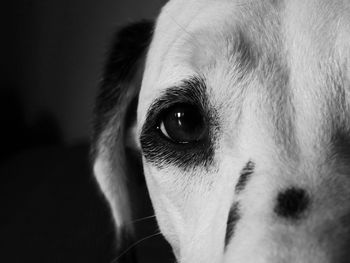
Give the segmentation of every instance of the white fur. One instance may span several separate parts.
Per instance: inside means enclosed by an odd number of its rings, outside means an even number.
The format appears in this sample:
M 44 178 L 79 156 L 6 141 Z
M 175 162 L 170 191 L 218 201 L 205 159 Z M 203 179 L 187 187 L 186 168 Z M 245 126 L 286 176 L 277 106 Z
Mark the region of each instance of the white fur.
M 172 164 L 160 169 L 143 159 L 144 172 L 160 229 L 172 246 L 179 263 L 281 263 L 319 263 L 350 262 L 350 260 L 336 258 L 348 244 L 350 223 L 343 223 L 342 218 L 348 215 L 350 210 L 350 167 L 341 165 L 335 160 L 328 159 L 333 122 L 350 129 L 349 121 L 350 33 L 350 1 L 304 0 L 283 1 L 172 0 L 163 9 L 158 19 L 153 40 L 147 58 L 139 100 L 136 139 L 137 143 L 150 105 L 163 91 L 194 75 L 205 76 L 210 102 L 218 111 L 221 130 L 215 151 L 214 164 L 209 170 L 200 167 L 184 172 Z M 292 185 L 306 189 L 312 198 L 312 205 L 306 218 L 297 224 L 287 222 L 274 214 L 273 209 L 278 192 Z M 256 69 L 241 79 L 237 77 L 239 69 L 232 50 L 237 30 L 241 30 L 260 53 L 261 59 Z M 233 201 L 240 201 L 241 217 L 236 226 L 234 236 L 225 251 L 224 245 L 227 217 Z M 235 186 L 243 166 L 250 159 L 256 163 L 256 169 L 246 188 L 240 195 L 235 195 Z M 285 87 L 274 80 L 279 66 L 287 68 L 288 83 Z M 328 76 L 333 76 L 339 83 L 341 87 L 333 87 L 329 82 Z M 270 54 L 276 54 L 277 64 L 266 64 Z M 107 169 L 101 159 L 95 167 L 99 170 Z M 103 189 L 111 201 L 123 197 L 108 195 L 109 189 Z M 264 69 L 271 73 L 262 79 Z M 345 252 L 344 256 L 350 258 L 350 254 Z
M 181 81 L 185 77 L 200 73 L 207 80 L 211 103 L 219 109 L 223 132 L 215 157 L 215 169 L 209 172 L 199 169 L 184 174 L 171 166 L 159 170 L 144 160 L 145 174 L 160 228 L 175 250 L 180 263 L 196 262 L 207 263 L 226 262 L 248 263 L 267 262 L 331 262 L 337 237 L 341 236 L 337 231 L 336 224 L 328 221 L 334 216 L 334 221 L 349 210 L 349 204 L 327 200 L 327 204 L 322 204 L 330 188 L 324 181 L 338 184 L 327 178 L 334 176 L 341 177 L 331 165 L 323 160 L 329 149 L 324 141 L 331 131 L 325 122 L 330 115 L 329 109 L 325 108 L 333 88 L 325 85 L 329 67 L 336 67 L 345 57 L 339 57 L 338 52 L 348 55 L 350 45 L 342 39 L 349 39 L 349 1 L 280 1 L 279 7 L 256 1 L 171 1 L 163 10 L 158 20 L 154 38 L 148 56 L 140 97 L 138 116 L 139 134 L 148 107 L 161 91 Z M 235 86 L 235 70 L 228 55 L 231 34 L 238 24 L 246 29 L 251 41 L 265 46 L 267 52 L 279 48 L 286 58 L 290 72 L 290 86 L 293 99 L 292 105 L 295 116 L 294 121 L 296 146 L 291 155 L 286 154 L 274 140 L 274 126 L 270 123 L 267 87 L 252 76 L 243 98 L 242 115 L 239 121 L 235 109 L 241 86 Z M 284 223 L 273 215 L 274 199 L 278 191 L 289 185 L 296 185 L 305 188 L 317 197 L 312 214 L 300 225 L 295 226 Z M 224 238 L 229 207 L 236 198 L 242 205 L 242 219 L 237 223 L 235 236 L 224 254 Z M 239 171 L 248 158 L 258 161 L 254 177 L 240 197 L 234 197 L 234 186 L 238 179 Z M 328 231 L 331 224 L 335 232 L 325 240 L 319 241 L 324 231 Z M 350 188 L 341 188 L 338 194 L 350 199 Z M 255 30 L 266 30 L 266 39 L 257 38 Z M 280 36 L 281 46 L 276 46 L 275 34 Z M 267 25 L 260 26 L 255 19 L 265 21 Z M 349 181 L 342 177 L 342 183 L 349 185 Z M 344 69 L 349 72 L 348 61 Z M 349 118 L 349 113 L 340 113 Z M 245 23 L 253 25 L 244 27 Z M 265 14 L 266 8 L 270 13 Z

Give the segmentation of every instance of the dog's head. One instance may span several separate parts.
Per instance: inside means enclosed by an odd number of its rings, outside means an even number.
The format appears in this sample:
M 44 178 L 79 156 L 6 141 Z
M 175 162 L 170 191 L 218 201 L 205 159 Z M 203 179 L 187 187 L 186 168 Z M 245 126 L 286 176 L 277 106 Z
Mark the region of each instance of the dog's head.
M 137 159 L 141 162 L 160 229 L 171 245 L 179 262 L 217 263 L 222 262 L 266 262 L 341 263 L 350 262 L 350 158 L 350 3 L 346 1 L 216 1 L 173 0 L 164 7 L 155 25 L 144 23 L 131 25 L 119 33 L 106 70 L 96 109 L 95 142 L 95 175 L 111 206 L 119 234 L 128 226 L 130 205 L 126 185 Z

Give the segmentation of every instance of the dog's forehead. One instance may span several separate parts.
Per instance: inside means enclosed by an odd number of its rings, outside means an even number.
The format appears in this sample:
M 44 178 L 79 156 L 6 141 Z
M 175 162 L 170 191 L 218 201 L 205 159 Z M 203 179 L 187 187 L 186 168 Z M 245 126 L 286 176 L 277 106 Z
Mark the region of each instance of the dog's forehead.
M 312 1 L 312 3 L 300 1 L 214 1 L 210 0 L 196 1 L 171 1 L 162 11 L 156 25 L 154 37 L 148 55 L 140 95 L 138 121 L 140 125 L 144 122 L 149 105 L 168 88 L 174 87 L 185 79 L 200 75 L 204 76 L 212 99 L 218 97 L 222 104 L 232 105 L 232 93 L 240 89 L 233 81 L 244 64 L 254 70 L 255 85 L 249 85 L 262 95 L 270 105 L 270 115 L 277 130 L 281 130 L 280 137 L 290 138 L 285 132 L 292 130 L 291 123 L 300 136 L 310 134 L 310 129 L 316 134 L 318 129 L 331 133 L 329 123 L 325 123 L 326 127 L 321 127 L 324 120 L 338 118 L 329 114 L 343 112 L 335 104 L 339 99 L 331 94 L 342 94 L 335 91 L 336 87 L 344 89 L 344 72 L 341 72 L 341 58 L 335 47 L 344 31 L 340 26 L 346 22 L 346 17 L 339 16 L 341 7 L 326 1 Z M 333 109 L 325 109 L 322 105 L 335 105 Z M 244 80 L 250 77 L 244 70 Z M 318 28 L 314 29 L 313 24 L 320 24 Z M 305 98 L 314 98 L 306 101 Z M 238 59 L 244 57 L 244 61 Z
M 145 112 L 151 101 L 162 93 L 163 90 L 172 86 L 176 86 L 179 82 L 187 78 L 200 75 L 204 76 L 213 72 L 214 69 L 221 74 L 224 70 L 228 73 L 234 49 L 238 46 L 248 49 L 248 43 L 241 32 L 239 24 L 242 8 L 247 5 L 239 4 L 234 1 L 171 1 L 162 11 L 157 23 L 154 37 L 148 54 L 144 76 L 140 96 L 145 107 L 139 112 Z

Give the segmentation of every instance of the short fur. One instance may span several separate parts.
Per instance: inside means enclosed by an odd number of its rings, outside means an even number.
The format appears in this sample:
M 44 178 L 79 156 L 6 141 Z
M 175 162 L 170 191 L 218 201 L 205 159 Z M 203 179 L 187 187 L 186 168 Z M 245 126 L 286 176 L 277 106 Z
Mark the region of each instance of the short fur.
M 151 24 L 129 26 L 118 35 L 115 47 L 107 67 L 96 109 L 94 145 L 94 169 L 97 180 L 112 209 L 118 235 L 133 232 L 128 227 L 131 206 L 128 200 L 127 180 L 133 180 L 129 169 L 131 160 L 125 154 L 131 147 L 142 159 L 142 166 L 160 230 L 171 245 L 179 263 L 281 263 L 350 263 L 350 176 L 349 152 L 350 120 L 350 2 L 346 0 L 284 0 L 232 0 L 171 0 L 162 10 L 156 22 L 154 34 L 150 43 Z M 198 144 L 179 145 L 162 137 L 158 127 L 164 109 L 177 103 L 190 103 L 199 106 L 210 131 L 207 140 Z M 132 101 L 137 104 L 137 119 L 131 112 Z M 142 62 L 147 51 L 146 61 Z

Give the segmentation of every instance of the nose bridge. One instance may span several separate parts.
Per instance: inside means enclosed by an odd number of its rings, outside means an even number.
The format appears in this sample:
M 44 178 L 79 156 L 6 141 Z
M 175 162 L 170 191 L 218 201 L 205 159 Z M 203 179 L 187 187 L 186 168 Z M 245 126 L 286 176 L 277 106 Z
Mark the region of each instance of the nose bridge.
M 226 252 L 225 262 L 263 263 L 267 262 L 334 263 L 350 263 L 350 255 L 347 251 L 350 246 L 350 184 L 349 180 L 350 168 L 349 164 L 339 163 L 338 156 L 333 154 L 329 131 L 324 126 L 328 124 L 319 120 L 323 117 L 315 114 L 315 119 L 311 121 L 312 113 L 294 112 L 289 123 L 284 120 L 276 127 L 277 118 L 282 118 L 284 114 L 275 115 L 275 122 L 271 125 L 266 119 L 266 112 L 261 111 L 255 116 L 248 115 L 250 111 L 245 111 L 243 118 L 247 118 L 250 122 L 243 120 L 242 125 L 244 131 L 239 140 L 240 146 L 243 150 L 244 154 L 249 153 L 246 160 L 252 159 L 255 163 L 255 170 L 244 190 L 238 197 L 241 209 L 241 219 Z M 284 130 L 288 127 L 292 128 L 287 134 Z M 340 147 L 340 153 L 349 152 Z M 275 133 L 279 135 L 280 139 L 274 138 Z M 339 138 L 343 146 L 345 139 Z M 265 116 L 265 120 L 258 115 Z M 291 138 L 282 139 L 287 136 Z
M 184 263 L 200 262 L 203 263 L 212 263 L 223 262 L 227 215 L 230 208 L 230 203 L 232 199 L 232 195 L 228 195 L 229 187 L 228 187 L 218 180 L 216 183 L 217 188 L 213 185 L 207 193 L 194 197 L 191 201 L 191 207 L 188 206 L 187 217 L 184 221 L 186 222 L 180 238 L 180 249 L 178 257 L 179 262 Z
M 340 174 L 332 164 L 325 162 L 321 163 L 320 158 L 301 159 L 293 164 L 297 167 L 290 165 L 272 172 L 265 169 L 262 174 L 259 166 L 261 163 L 257 162 L 256 175 L 251 181 L 240 199 L 242 215 L 239 226 L 229 246 L 227 257 L 231 262 L 262 263 L 268 262 L 335 263 L 350 263 L 350 255 L 347 251 L 350 244 L 350 202 L 350 185 L 346 174 Z M 257 251 L 253 256 L 251 250 Z
M 287 191 L 284 193 L 285 197 L 289 195 L 284 201 L 278 200 L 279 193 L 276 198 L 271 198 L 271 202 L 261 202 L 257 207 L 251 204 L 252 200 L 258 202 L 259 197 L 257 196 L 250 200 L 241 199 L 241 219 L 233 237 L 227 248 L 224 262 L 266 263 L 267 262 L 276 263 L 283 262 L 290 263 L 294 262 L 307 263 L 341 263 L 350 262 L 348 250 L 349 244 L 349 222 L 350 217 L 346 210 L 333 207 L 338 205 L 332 202 L 333 208 L 329 204 L 322 206 L 322 204 L 316 204 L 313 198 L 315 194 L 321 195 L 320 200 L 328 198 L 325 192 L 318 191 L 314 192 L 309 201 L 305 201 L 303 194 L 297 191 L 293 193 Z M 279 202 L 281 202 L 280 206 L 279 210 L 275 209 Z M 270 196 L 271 192 L 265 194 Z M 261 199 L 267 196 L 260 196 Z
M 196 226 L 188 227 L 189 230 L 192 229 L 192 231 L 186 234 L 185 238 L 183 238 L 179 258 L 179 262 L 184 263 L 190 263 L 194 262 L 209 263 L 222 262 L 223 250 L 223 240 L 222 236 L 224 235 L 223 231 L 220 228 L 220 224 L 211 223 L 210 229 L 209 227 L 202 228 L 199 222 Z
M 184 263 L 200 262 L 203 263 L 211 263 L 222 262 L 223 254 L 223 242 L 219 230 L 215 231 L 208 230 L 202 231 L 198 231 L 199 229 L 197 227 L 197 231 L 191 235 L 188 235 L 189 241 L 185 242 L 181 249 L 180 259 L 179 262 Z

